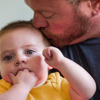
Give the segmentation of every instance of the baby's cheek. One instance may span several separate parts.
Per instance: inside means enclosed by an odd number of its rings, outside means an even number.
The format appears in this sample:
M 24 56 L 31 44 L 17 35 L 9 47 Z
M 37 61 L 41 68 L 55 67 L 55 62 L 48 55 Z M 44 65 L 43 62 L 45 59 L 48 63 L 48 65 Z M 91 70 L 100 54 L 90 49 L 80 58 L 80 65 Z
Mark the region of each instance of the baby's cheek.
M 40 55 L 38 55 L 34 57 L 30 60 L 29 60 L 28 64 L 30 64 L 28 65 L 32 67 L 30 68 L 33 72 L 37 72 L 40 68 L 41 70 L 42 65 L 43 67 L 44 57 Z
M 44 62 L 44 57 L 41 55 L 39 55 L 35 57 L 34 60 L 33 60 L 36 65 L 42 65 L 40 64 Z
M 1 77 L 8 82 L 8 83 L 13 84 L 13 82 L 9 75 L 4 75 L 6 76 Z

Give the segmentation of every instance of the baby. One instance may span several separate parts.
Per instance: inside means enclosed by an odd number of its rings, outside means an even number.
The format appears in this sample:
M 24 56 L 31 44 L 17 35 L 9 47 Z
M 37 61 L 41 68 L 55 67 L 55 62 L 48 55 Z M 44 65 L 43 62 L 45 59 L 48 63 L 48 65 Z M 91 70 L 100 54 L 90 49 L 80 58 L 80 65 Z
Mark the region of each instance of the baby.
M 51 47 L 50 44 L 40 32 L 40 31 L 36 29 L 32 26 L 31 22 L 25 21 L 21 21 L 17 22 L 14 22 L 10 24 L 3 28 L 0 32 L 0 71 L 2 78 L 0 81 L 0 100 L 87 100 L 92 97 L 95 92 L 96 88 L 96 86 L 95 82 L 91 76 L 80 66 L 74 62 L 69 59 L 64 57 L 60 50 L 54 47 Z M 58 72 L 54 73 L 52 73 L 48 75 L 48 71 L 53 68 L 57 69 L 61 72 L 64 77 L 63 79 Z

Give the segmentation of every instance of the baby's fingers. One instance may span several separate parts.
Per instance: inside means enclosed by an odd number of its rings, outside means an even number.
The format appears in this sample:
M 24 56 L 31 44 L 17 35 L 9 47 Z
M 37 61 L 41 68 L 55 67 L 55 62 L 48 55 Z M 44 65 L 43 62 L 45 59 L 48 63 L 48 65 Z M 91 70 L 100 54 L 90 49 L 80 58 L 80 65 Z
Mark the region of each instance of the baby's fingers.
M 9 73 L 9 76 L 12 81 L 12 85 L 15 78 L 15 75 L 11 73 Z
M 15 75 L 11 73 L 9 73 L 10 78 L 13 80 L 15 77 Z
M 51 52 L 49 48 L 45 48 L 43 51 L 43 55 L 45 58 L 45 60 L 50 60 L 51 56 Z

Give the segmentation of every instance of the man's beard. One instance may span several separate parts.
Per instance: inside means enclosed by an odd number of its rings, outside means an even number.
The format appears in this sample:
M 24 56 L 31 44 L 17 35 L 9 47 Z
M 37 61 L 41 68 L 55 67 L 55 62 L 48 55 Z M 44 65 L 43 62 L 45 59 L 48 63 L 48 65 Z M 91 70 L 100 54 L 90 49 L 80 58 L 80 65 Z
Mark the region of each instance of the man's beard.
M 90 27 L 90 21 L 88 16 L 87 18 L 87 16 L 82 14 L 80 11 L 76 10 L 74 10 L 74 21 L 72 25 L 67 29 L 66 29 L 64 33 L 62 33 L 59 35 L 58 36 L 52 35 L 53 34 L 49 32 L 44 29 L 41 28 L 41 30 L 49 40 L 51 43 L 53 45 L 57 47 L 63 47 L 70 44 L 71 42 L 85 35 Z

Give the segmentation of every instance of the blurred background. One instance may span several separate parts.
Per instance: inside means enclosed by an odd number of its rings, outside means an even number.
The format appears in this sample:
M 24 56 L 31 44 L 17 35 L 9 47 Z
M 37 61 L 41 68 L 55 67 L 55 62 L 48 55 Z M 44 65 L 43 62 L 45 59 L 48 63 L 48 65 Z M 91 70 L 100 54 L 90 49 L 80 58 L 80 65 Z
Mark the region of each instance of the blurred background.
M 25 4 L 24 0 L 0 0 L 0 29 L 9 23 L 13 21 L 22 20 L 31 20 L 33 17 L 33 11 L 30 9 L 32 8 L 30 8 Z

